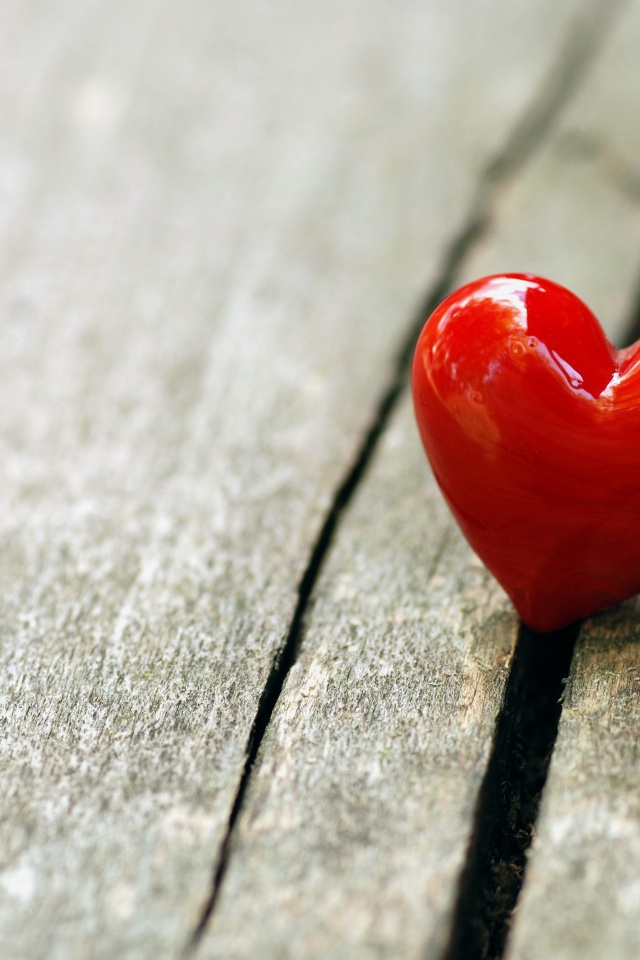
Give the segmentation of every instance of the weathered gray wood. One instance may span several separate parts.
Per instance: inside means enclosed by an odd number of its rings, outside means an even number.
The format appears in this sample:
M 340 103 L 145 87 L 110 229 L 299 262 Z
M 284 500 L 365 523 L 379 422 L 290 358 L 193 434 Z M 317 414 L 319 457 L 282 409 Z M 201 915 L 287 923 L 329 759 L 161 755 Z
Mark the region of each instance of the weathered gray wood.
M 484 768 L 518 623 L 505 597 L 468 550 L 452 523 L 426 470 L 407 398 L 384 442 L 378 461 L 349 515 L 320 586 L 301 654 L 291 674 L 270 730 L 217 909 L 200 955 L 208 958 L 275 957 L 421 957 L 428 939 L 441 942 Z
M 495 721 L 518 623 L 506 599 L 468 550 L 450 522 L 432 481 L 426 475 L 407 400 L 398 412 L 372 468 L 344 522 L 317 591 L 298 662 L 292 670 L 266 739 L 233 844 L 230 864 L 210 928 L 198 955 L 208 960 L 259 955 L 263 958 L 439 957 L 446 942 L 478 790 L 489 752 Z M 538 270 L 571 286 L 598 310 L 611 337 L 617 336 L 634 282 L 639 225 L 634 211 L 591 163 L 576 174 L 563 152 L 566 123 L 504 199 L 496 230 L 471 260 L 466 277 L 509 269 Z M 587 233 L 591 216 L 598 236 Z
M 288 628 L 302 571 L 333 492 L 368 422 L 417 294 L 436 271 L 443 243 L 464 214 L 480 170 L 545 70 L 551 37 L 567 23 L 569 4 L 532 4 L 529 27 L 506 1 L 471 13 L 464 2 L 437 4 L 242 0 L 232 4 L 60 0 L 46 6 L 6 0 L 0 34 L 2 163 L 0 379 L 2 466 L 0 533 L 2 784 L 0 792 L 0 939 L 3 955 L 39 958 L 175 955 L 199 913 L 243 762 L 245 742 L 270 662 Z M 479 697 L 462 711 L 472 724 L 486 683 L 471 659 Z M 499 63 L 485 42 L 494 29 L 502 38 Z M 474 598 L 484 575 L 473 569 L 466 576 Z M 458 630 L 459 609 L 447 629 Z

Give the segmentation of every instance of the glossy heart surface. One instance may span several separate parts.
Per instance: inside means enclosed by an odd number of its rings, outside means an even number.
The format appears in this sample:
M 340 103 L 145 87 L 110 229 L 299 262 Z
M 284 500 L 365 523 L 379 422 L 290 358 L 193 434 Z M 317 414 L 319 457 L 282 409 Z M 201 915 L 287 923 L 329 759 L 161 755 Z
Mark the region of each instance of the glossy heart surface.
M 467 285 L 448 297 L 430 317 L 419 338 L 413 364 L 413 393 L 419 431 L 437 481 L 468 542 L 508 593 L 524 622 L 534 630 L 550 631 L 578 620 L 640 592 L 640 343 L 619 352 L 610 344 L 590 309 L 568 290 L 548 280 L 524 274 L 489 277 Z

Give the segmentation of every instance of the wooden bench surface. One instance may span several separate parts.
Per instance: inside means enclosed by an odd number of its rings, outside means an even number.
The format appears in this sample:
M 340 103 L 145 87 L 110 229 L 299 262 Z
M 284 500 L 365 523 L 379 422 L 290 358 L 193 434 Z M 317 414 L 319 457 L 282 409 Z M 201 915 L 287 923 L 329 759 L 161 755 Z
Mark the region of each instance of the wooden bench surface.
M 408 361 L 420 321 L 459 282 L 493 272 L 533 270 L 566 284 L 591 305 L 616 343 L 637 329 L 640 196 L 637 53 L 640 42 L 640 4 L 621 0 L 509 0 L 273 1 L 57 0 L 49 4 L 6 0 L 0 15 L 0 365 L 0 630 L 0 954 L 8 960 L 139 958 L 390 960 L 584 960 L 636 960 L 640 954 L 639 606 L 634 600 L 561 635 L 541 639 L 522 630 L 508 599 L 469 550 L 448 514 L 419 446 L 407 388 Z

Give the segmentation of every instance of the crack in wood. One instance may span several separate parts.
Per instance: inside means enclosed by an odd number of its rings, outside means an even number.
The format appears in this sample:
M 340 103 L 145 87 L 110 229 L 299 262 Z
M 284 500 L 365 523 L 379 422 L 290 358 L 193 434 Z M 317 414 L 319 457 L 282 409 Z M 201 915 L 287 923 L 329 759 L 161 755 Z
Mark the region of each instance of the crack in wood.
M 551 132 L 560 113 L 584 78 L 614 17 L 629 0 L 598 0 L 581 13 L 532 103 L 515 126 L 502 149 L 484 169 L 471 202 L 468 216 L 446 251 L 435 281 L 415 314 L 393 364 L 388 386 L 379 400 L 372 423 L 335 496 L 298 587 L 298 599 L 288 634 L 269 672 L 247 743 L 245 761 L 214 873 L 211 890 L 198 921 L 184 949 L 184 958 L 193 956 L 213 915 L 230 859 L 232 842 L 258 753 L 290 671 L 296 661 L 313 592 L 343 514 L 368 469 L 381 438 L 407 385 L 415 341 L 428 316 L 455 285 L 470 254 L 492 227 L 495 217 L 495 206 L 502 188 L 522 169 Z M 530 771 L 526 754 L 523 764 L 514 764 L 510 746 L 528 726 L 533 700 L 529 694 L 527 710 L 520 716 L 514 698 L 507 693 L 497 730 L 493 758 L 481 791 L 490 799 L 495 789 L 496 772 L 511 764 L 511 774 L 516 780 L 510 791 L 512 823 L 518 823 L 535 802 L 525 791 L 524 781 L 540 782 Z M 549 649 L 539 638 L 528 640 L 526 630 L 519 642 L 507 689 L 518 690 L 524 685 L 533 693 L 532 678 L 525 676 L 537 660 L 533 649 Z M 477 877 L 476 859 L 486 855 L 485 846 L 496 824 L 490 803 L 478 809 L 477 827 L 466 870 L 467 875 Z M 562 676 L 566 676 L 578 628 L 560 642 L 562 669 Z M 558 728 L 550 713 L 540 717 L 541 729 L 547 729 L 544 749 L 550 758 L 556 734 L 549 743 L 549 732 Z M 493 916 L 497 906 L 483 893 L 482 910 Z M 549 691 L 557 687 L 556 669 L 553 683 L 544 686 L 543 701 L 547 705 Z M 463 954 L 450 951 L 456 948 L 453 942 L 445 960 L 461 960 Z M 476 913 L 472 924 L 483 926 L 485 918 Z M 464 883 L 459 903 L 468 903 Z M 512 857 L 510 842 L 503 849 Z M 471 960 L 471 954 L 464 954 L 465 960 Z M 529 841 L 522 848 L 523 858 Z
M 503 954 L 511 916 L 524 878 L 527 851 L 531 842 L 560 720 L 563 693 L 579 631 L 579 623 L 560 631 L 543 635 L 521 627 L 500 713 L 497 720 L 492 752 L 478 799 L 474 829 L 454 911 L 450 941 L 441 960 L 498 960 Z
M 184 952 L 185 957 L 190 957 L 197 948 L 215 908 L 229 861 L 232 838 L 244 801 L 257 755 L 289 673 L 296 661 L 304 627 L 304 621 L 316 583 L 331 545 L 342 514 L 347 507 L 366 472 L 393 412 L 408 383 L 408 375 L 416 337 L 427 317 L 452 287 L 468 254 L 490 226 L 488 217 L 473 217 L 462 229 L 451 245 L 439 278 L 418 312 L 411 331 L 397 356 L 392 378 L 378 405 L 376 414 L 353 463 L 337 492 L 330 510 L 325 520 L 298 588 L 298 599 L 288 634 L 267 678 L 248 740 L 245 763 L 228 822 L 228 827 L 222 843 L 210 895 Z

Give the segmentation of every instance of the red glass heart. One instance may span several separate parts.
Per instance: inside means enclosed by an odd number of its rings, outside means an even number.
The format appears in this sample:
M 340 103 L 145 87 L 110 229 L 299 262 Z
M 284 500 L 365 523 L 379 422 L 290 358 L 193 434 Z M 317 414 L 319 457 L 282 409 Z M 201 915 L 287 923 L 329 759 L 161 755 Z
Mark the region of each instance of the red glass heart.
M 619 352 L 609 343 L 592 312 L 566 288 L 532 275 L 515 274 L 489 277 L 467 285 L 448 297 L 430 317 L 419 338 L 413 365 L 414 404 L 421 437 L 436 478 L 449 505 L 469 543 L 508 593 L 524 622 L 535 630 L 549 631 L 574 622 L 640 592 L 640 343 Z

